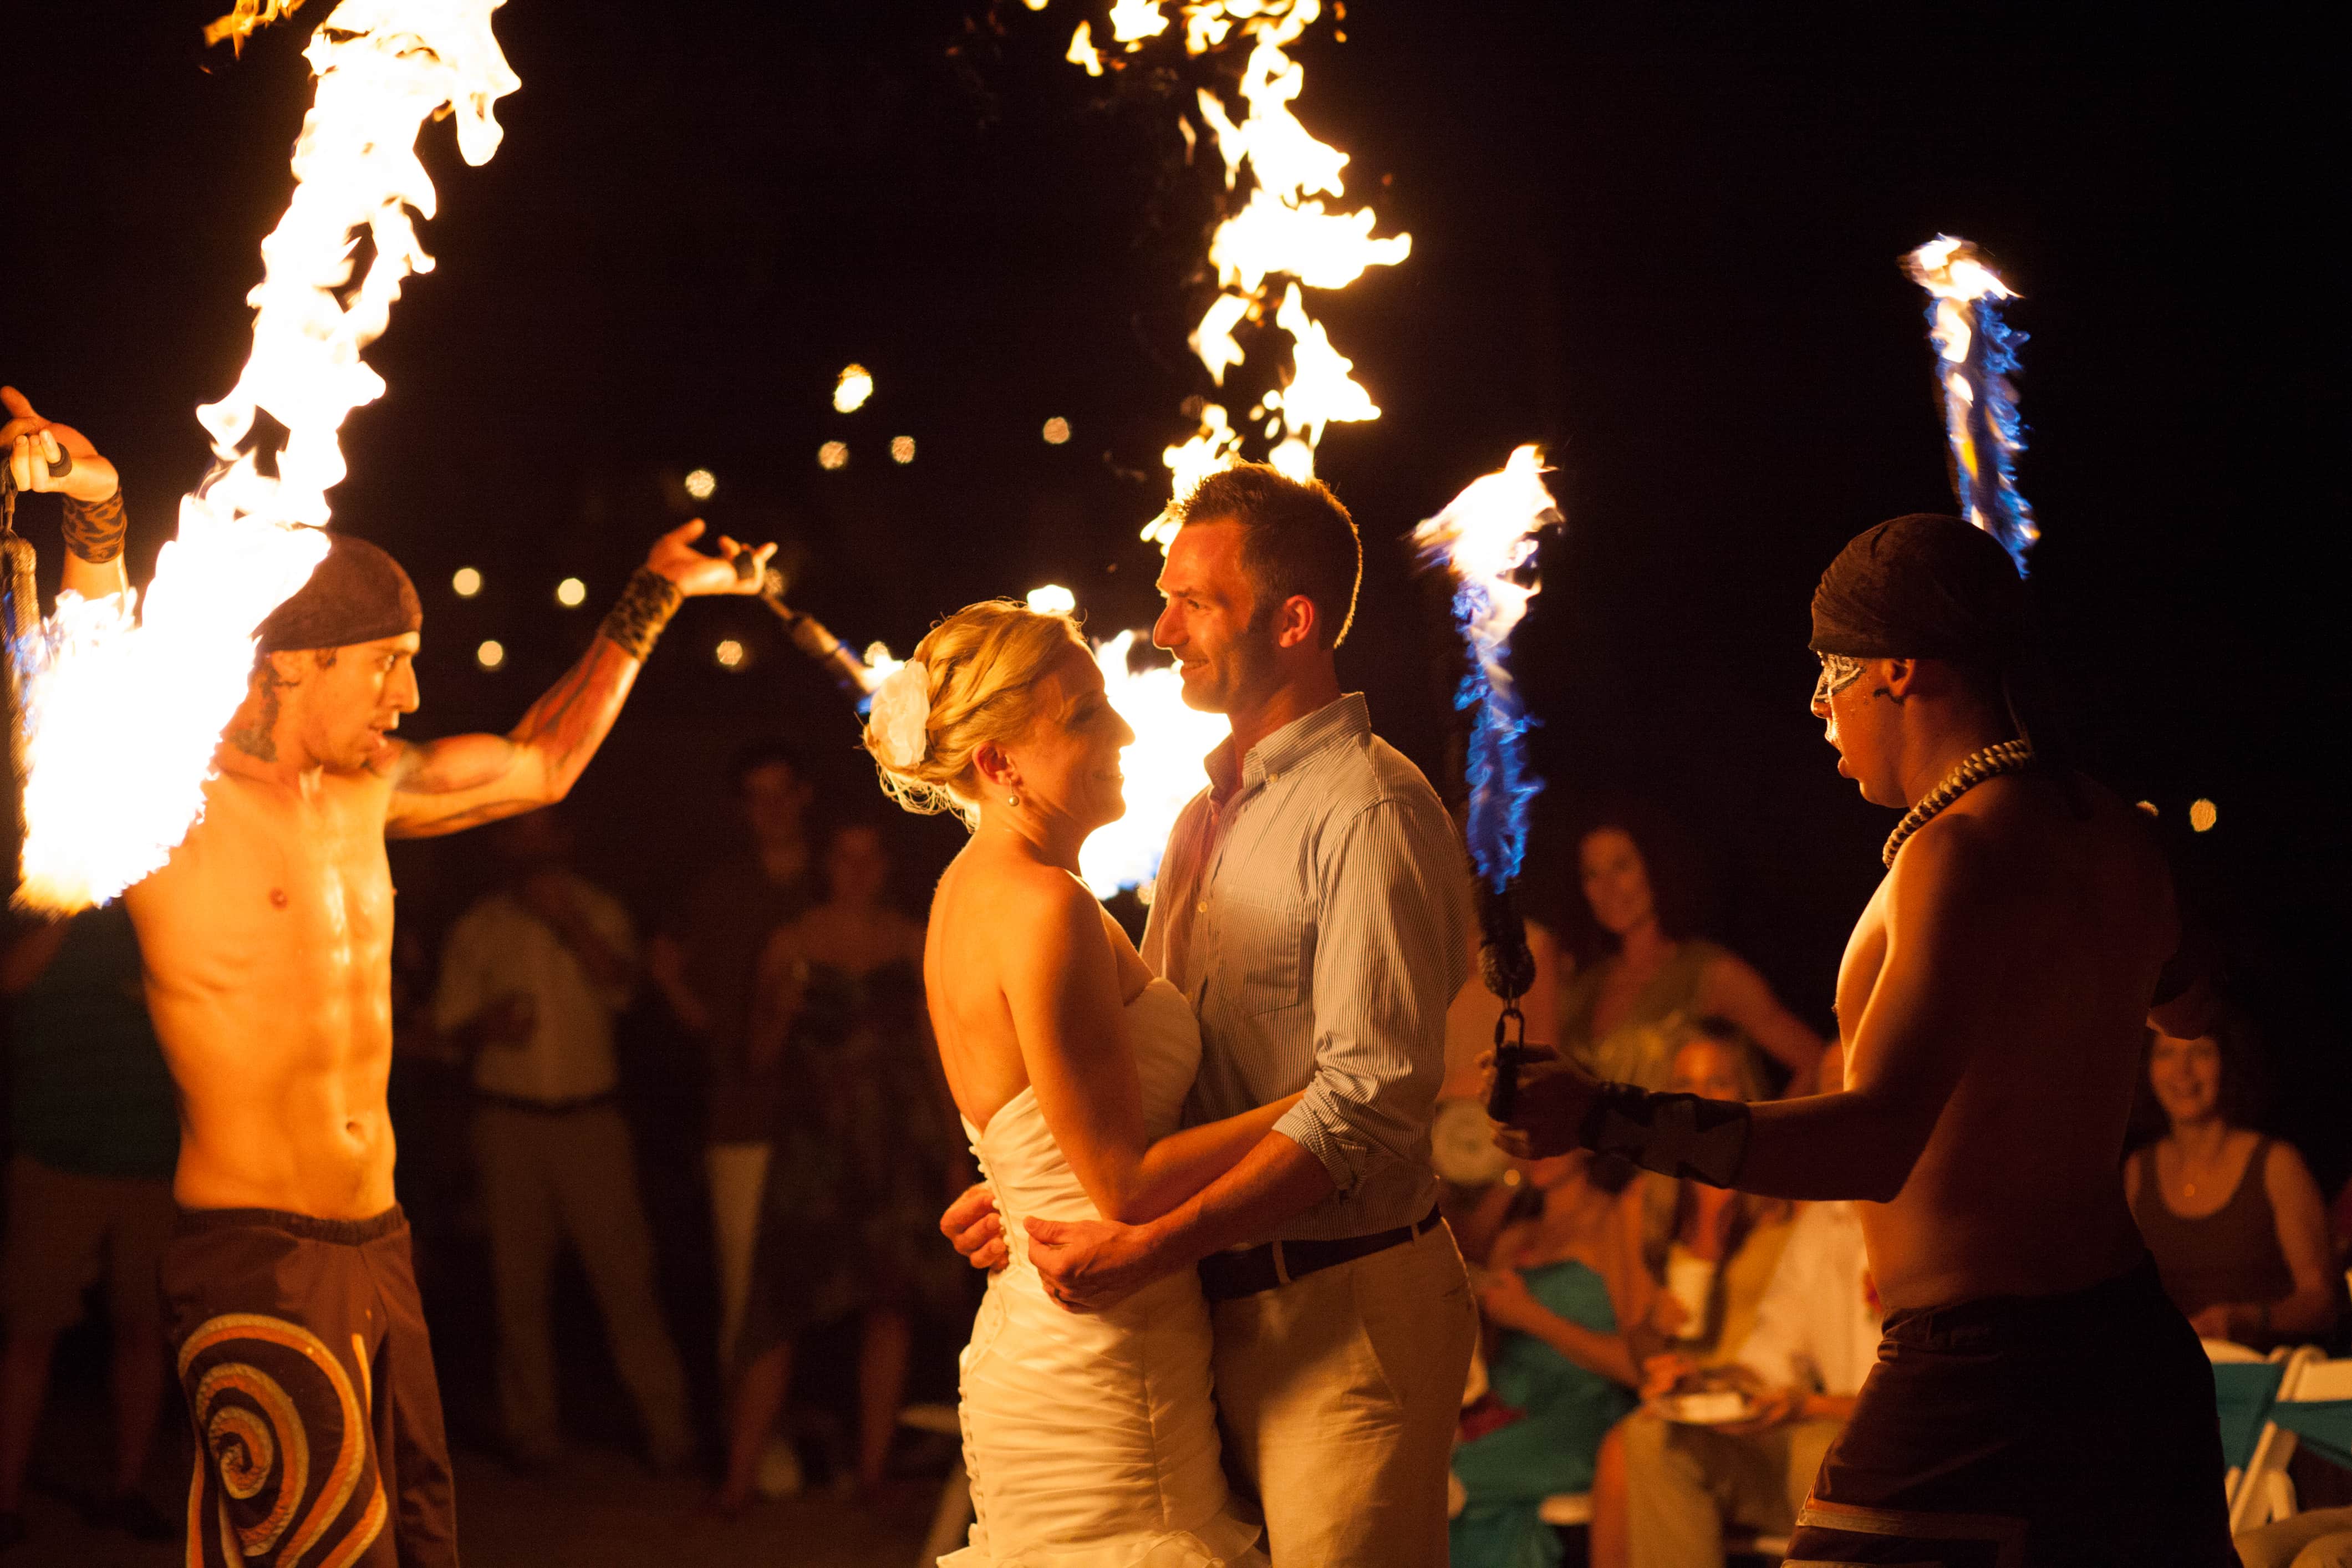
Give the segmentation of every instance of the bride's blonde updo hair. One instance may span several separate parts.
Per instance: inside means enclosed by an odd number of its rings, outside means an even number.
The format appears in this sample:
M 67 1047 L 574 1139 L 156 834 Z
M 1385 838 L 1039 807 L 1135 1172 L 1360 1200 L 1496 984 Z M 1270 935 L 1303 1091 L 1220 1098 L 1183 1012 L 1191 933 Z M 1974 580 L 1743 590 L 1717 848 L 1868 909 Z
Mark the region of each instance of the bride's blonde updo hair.
M 1066 614 L 1041 614 L 1016 601 L 999 599 L 972 604 L 937 623 L 908 659 L 927 666 L 929 709 L 924 754 L 909 765 L 896 764 L 875 720 L 866 726 L 862 743 L 875 760 L 883 791 L 901 806 L 918 814 L 956 813 L 970 827 L 978 822 L 980 787 L 972 761 L 981 745 L 1016 739 L 1036 717 L 1038 680 L 1071 648 L 1087 649 L 1076 620 Z

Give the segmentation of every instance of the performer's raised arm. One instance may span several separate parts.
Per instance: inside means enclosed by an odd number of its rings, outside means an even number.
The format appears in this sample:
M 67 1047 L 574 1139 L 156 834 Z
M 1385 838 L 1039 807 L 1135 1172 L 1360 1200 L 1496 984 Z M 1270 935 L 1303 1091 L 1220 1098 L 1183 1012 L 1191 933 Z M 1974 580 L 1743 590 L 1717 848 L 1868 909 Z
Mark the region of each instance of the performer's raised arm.
M 443 836 L 562 800 L 613 725 L 655 640 L 685 596 L 757 593 L 772 543 L 750 552 L 722 536 L 715 555 L 693 548 L 706 525 L 696 520 L 661 537 L 629 582 L 586 654 L 503 735 L 463 735 L 416 744 L 388 742 L 368 767 L 393 783 L 385 831 L 392 837 Z M 759 570 L 744 573 L 736 563 L 746 553 Z
M 23 393 L 13 387 L 0 387 L 0 405 L 7 417 L 0 426 L 0 458 L 5 458 L 18 491 L 58 494 L 64 502 L 63 531 L 67 550 L 59 587 L 92 599 L 123 592 L 128 584 L 122 558 L 127 521 L 117 471 L 81 432 L 41 417 Z

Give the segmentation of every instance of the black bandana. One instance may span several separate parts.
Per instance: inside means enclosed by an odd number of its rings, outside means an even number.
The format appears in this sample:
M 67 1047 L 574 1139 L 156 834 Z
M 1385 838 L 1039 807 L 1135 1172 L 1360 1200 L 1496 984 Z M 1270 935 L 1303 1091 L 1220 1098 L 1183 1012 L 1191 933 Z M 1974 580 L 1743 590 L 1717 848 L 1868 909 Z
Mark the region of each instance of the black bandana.
M 256 630 L 262 653 L 339 647 L 392 637 L 421 629 L 421 604 L 408 574 L 391 556 L 377 546 L 346 533 L 330 531 L 331 547 L 302 588 L 278 606 Z
M 1989 535 L 1954 517 L 1913 513 L 1881 523 L 1851 541 L 1824 573 L 1811 602 L 1813 651 L 1858 658 L 1935 658 L 2000 669 L 2025 652 L 2027 629 L 2025 588 L 2007 552 Z

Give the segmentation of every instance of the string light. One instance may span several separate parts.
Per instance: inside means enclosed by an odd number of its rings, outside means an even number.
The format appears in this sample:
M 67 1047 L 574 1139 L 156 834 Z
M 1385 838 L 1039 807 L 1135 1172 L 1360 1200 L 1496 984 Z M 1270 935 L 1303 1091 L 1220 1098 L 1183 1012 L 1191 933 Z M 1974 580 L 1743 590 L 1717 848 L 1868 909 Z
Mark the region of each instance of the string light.
M 730 671 L 740 669 L 746 662 L 746 651 L 743 645 L 736 639 L 730 638 L 719 641 L 714 650 L 714 658 L 720 667 Z
M 860 364 L 851 363 L 839 373 L 833 400 L 836 411 L 845 414 L 853 413 L 864 405 L 875 389 L 871 374 Z
M 1049 418 L 1045 422 L 1042 432 L 1043 437 L 1047 444 L 1059 445 L 1068 442 L 1071 433 L 1069 424 L 1064 417 L 1056 416 Z
M 467 565 L 457 570 L 452 576 L 451 584 L 454 594 L 462 598 L 472 598 L 479 593 L 483 584 L 482 573 Z
M 683 479 L 683 488 L 689 497 L 697 500 L 709 500 L 716 491 L 716 478 L 709 469 L 698 468 L 688 473 Z
M 506 652 L 501 643 L 494 639 L 488 639 L 479 644 L 476 651 L 478 666 L 486 670 L 494 670 L 501 667 L 505 661 Z
M 2189 810 L 2189 824 L 2193 831 L 2202 833 L 2209 831 L 2216 826 L 2218 819 L 2218 808 L 2211 799 L 2200 798 L 2193 801 Z
M 818 460 L 820 467 L 827 470 L 837 470 L 843 468 L 848 461 L 848 448 L 845 443 L 836 440 L 824 442 L 818 451 Z
M 558 603 L 567 608 L 577 607 L 583 604 L 586 597 L 586 587 L 583 580 L 576 577 L 567 577 L 559 583 L 555 590 L 555 596 Z
M 893 461 L 900 465 L 909 464 L 915 459 L 917 447 L 915 439 L 909 436 L 901 435 L 894 437 L 890 444 L 890 455 Z

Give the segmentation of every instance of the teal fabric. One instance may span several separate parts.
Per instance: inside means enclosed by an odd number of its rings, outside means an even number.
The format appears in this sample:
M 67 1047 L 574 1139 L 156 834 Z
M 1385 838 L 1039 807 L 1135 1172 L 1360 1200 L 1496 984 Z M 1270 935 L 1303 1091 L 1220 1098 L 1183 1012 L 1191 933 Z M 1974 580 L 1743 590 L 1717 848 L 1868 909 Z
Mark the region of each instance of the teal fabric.
M 1452 1465 L 1468 1494 L 1465 1508 L 1451 1527 L 1451 1561 L 1455 1568 L 1554 1568 L 1562 1555 L 1558 1537 L 1539 1518 L 1540 1501 L 1549 1495 L 1589 1491 L 1598 1448 L 1608 1430 L 1636 1403 L 1632 1391 L 1571 1363 L 1552 1347 L 1530 1336 L 1514 1332 L 1503 1335 L 1489 1367 L 1489 1384 L 1503 1404 L 1526 1412 L 1526 1417 L 1456 1448 Z M 1562 1260 L 1521 1271 L 1533 1296 L 1554 1314 L 1598 1332 L 1613 1332 L 1617 1325 L 1603 1279 L 1582 1263 Z
M 2282 1428 L 2296 1433 L 2303 1447 L 2338 1466 L 2352 1469 L 2352 1400 L 2327 1401 L 2281 1401 L 2271 1407 L 2268 1417 Z
M 2241 1469 L 2250 1461 L 2265 1419 L 2276 1419 L 2273 1401 L 2284 1373 L 2283 1363 L 2217 1363 L 2212 1365 L 2224 1457 L 2229 1467 Z
M 141 954 L 130 918 L 119 902 L 74 916 L 56 956 L 11 1006 L 11 1125 L 15 1148 L 55 1170 L 89 1176 L 161 1178 L 173 1173 L 180 1129 L 174 1090 L 146 1009 Z

